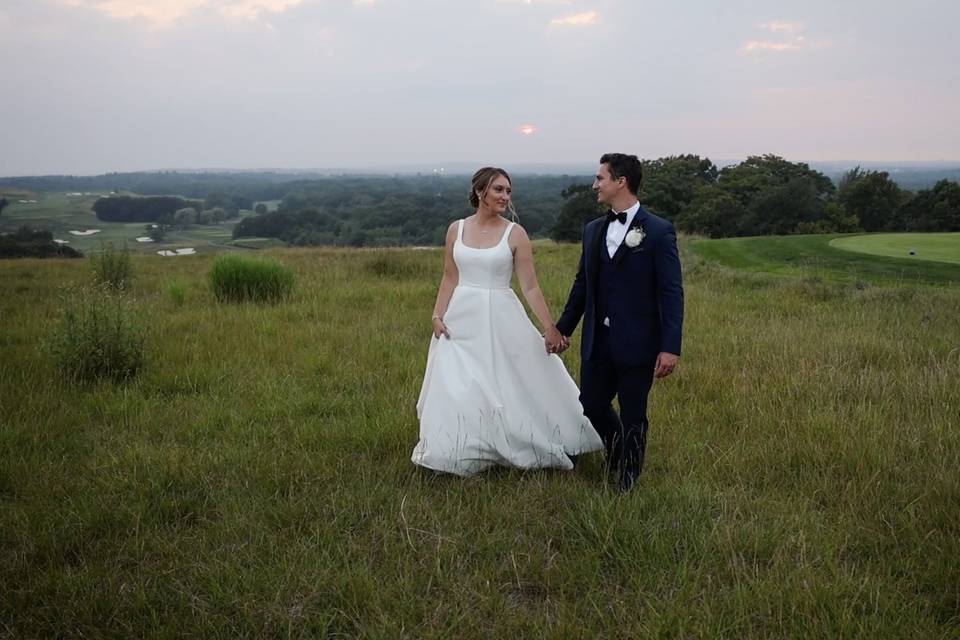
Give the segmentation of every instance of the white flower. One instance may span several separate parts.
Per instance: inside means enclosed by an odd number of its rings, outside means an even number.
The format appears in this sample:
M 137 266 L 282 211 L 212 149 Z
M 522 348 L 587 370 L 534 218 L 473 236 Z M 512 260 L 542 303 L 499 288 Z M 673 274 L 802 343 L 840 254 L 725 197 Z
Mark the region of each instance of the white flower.
M 633 228 L 626 234 L 625 242 L 628 247 L 633 248 L 637 247 L 641 243 L 642 243 L 645 237 L 645 233 L 641 227 Z

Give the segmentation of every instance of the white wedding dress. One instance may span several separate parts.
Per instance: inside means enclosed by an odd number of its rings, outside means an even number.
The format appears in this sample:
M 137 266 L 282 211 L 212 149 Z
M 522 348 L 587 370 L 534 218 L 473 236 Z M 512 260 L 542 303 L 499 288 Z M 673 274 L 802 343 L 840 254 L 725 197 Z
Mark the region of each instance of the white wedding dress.
M 582 412 L 577 389 L 559 356 L 545 353 L 543 337 L 529 320 L 522 305 L 510 286 L 513 269 L 513 256 L 507 240 L 514 223 L 510 223 L 497 245 L 486 249 L 471 248 L 462 242 L 464 220 L 460 220 L 452 253 L 460 276 L 443 319 L 451 337 L 431 338 L 425 374 L 416 409 L 420 420 L 420 439 L 412 454 L 412 462 L 430 469 L 467 476 L 496 465 L 526 468 L 554 467 L 569 470 L 574 466 L 569 456 L 602 449 L 602 441 Z

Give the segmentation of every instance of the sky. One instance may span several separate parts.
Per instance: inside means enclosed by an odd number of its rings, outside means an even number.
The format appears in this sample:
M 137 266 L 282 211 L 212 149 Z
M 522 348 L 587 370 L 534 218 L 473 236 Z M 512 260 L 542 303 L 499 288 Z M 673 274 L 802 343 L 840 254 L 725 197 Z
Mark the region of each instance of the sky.
M 729 160 L 770 152 L 795 161 L 960 160 L 960 3 L 955 0 L 654 1 L 640 0 L 3 0 L 0 4 L 0 175 L 77 174 L 180 168 L 362 169 L 420 164 L 471 163 L 509 167 L 525 163 L 594 162 L 603 152 L 620 151 L 650 158 L 687 153 Z

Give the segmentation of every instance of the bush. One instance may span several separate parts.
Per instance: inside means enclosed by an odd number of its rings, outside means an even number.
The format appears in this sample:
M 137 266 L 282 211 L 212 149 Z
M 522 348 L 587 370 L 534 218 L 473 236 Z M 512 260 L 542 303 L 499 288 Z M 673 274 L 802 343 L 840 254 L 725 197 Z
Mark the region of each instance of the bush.
M 21 226 L 14 233 L 0 233 L 0 258 L 12 258 L 35 257 L 43 258 L 54 257 L 64 257 L 69 258 L 82 257 L 81 253 L 69 247 L 55 242 L 52 233 L 48 230 L 25 226 Z
M 48 352 L 54 359 L 59 372 L 64 378 L 73 382 L 87 382 L 103 379 L 120 382 L 133 378 L 139 373 L 144 361 L 144 340 L 142 327 L 129 300 L 121 294 L 112 294 L 104 287 L 78 289 L 65 300 L 63 314 L 45 345 Z
M 108 243 L 103 246 L 100 254 L 91 257 L 93 267 L 95 284 L 110 289 L 121 290 L 127 287 L 132 281 L 132 264 L 129 252 L 126 247 L 119 251 L 115 249 L 113 243 Z
M 289 268 L 272 261 L 247 259 L 237 255 L 224 255 L 216 258 L 209 274 L 210 282 L 215 296 L 222 302 L 241 302 L 245 301 L 264 302 L 276 302 L 287 298 L 293 288 L 294 274 Z

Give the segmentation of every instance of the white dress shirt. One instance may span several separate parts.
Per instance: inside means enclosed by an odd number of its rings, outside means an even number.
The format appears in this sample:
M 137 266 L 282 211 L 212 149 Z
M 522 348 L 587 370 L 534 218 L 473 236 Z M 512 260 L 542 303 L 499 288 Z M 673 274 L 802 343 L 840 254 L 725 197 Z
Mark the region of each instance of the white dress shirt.
M 606 239 L 606 243 L 608 255 L 612 258 L 620 246 L 623 242 L 632 222 L 640 207 L 639 202 L 635 202 L 631 207 L 626 210 L 627 215 L 624 223 L 620 223 L 619 220 L 613 220 L 608 224 Z M 610 321 L 608 317 L 605 317 L 602 322 L 606 327 L 610 327 Z
M 620 223 L 619 220 L 614 220 L 609 223 L 607 230 L 606 242 L 608 254 L 612 258 L 624 240 L 627 233 L 634 218 L 640 207 L 639 202 L 635 202 L 631 207 L 626 210 L 627 215 L 625 223 Z

